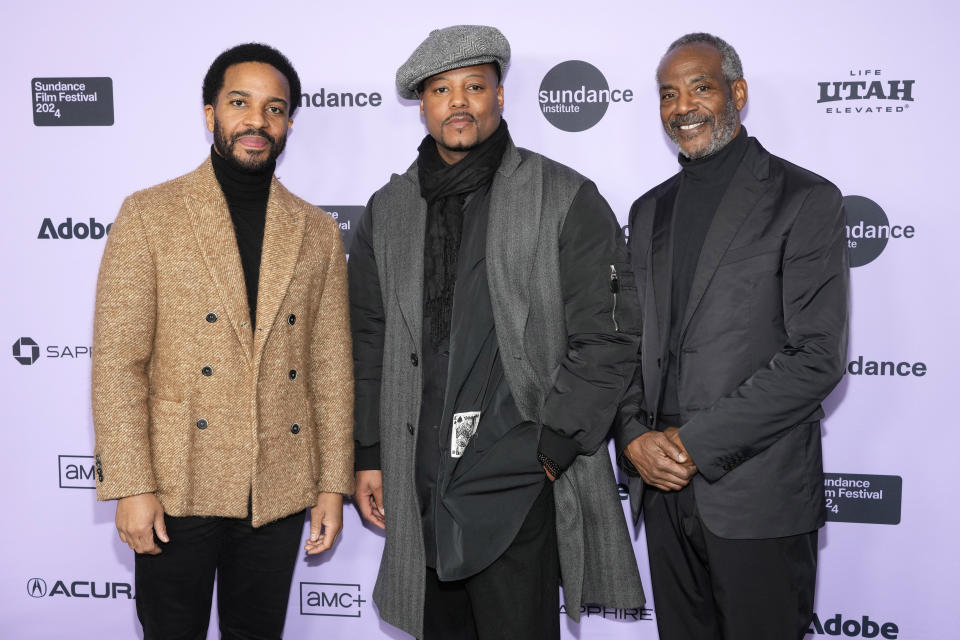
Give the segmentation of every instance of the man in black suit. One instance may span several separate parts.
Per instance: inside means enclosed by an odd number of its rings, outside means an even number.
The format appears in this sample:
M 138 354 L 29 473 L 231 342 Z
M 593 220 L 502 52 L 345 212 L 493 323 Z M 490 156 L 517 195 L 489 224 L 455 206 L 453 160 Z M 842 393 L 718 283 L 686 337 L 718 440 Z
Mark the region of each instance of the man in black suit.
M 643 508 L 660 640 L 733 640 L 802 638 L 811 620 L 816 575 L 817 531 L 825 519 L 820 429 L 821 403 L 843 376 L 847 333 L 848 267 L 841 193 L 825 179 L 768 153 L 739 123 L 748 95 L 739 57 L 727 42 L 708 34 L 689 34 L 672 43 L 657 69 L 662 123 L 680 150 L 681 172 L 637 199 L 630 212 L 632 258 L 644 315 L 641 361 L 615 430 L 620 461 L 629 473 L 634 518 Z

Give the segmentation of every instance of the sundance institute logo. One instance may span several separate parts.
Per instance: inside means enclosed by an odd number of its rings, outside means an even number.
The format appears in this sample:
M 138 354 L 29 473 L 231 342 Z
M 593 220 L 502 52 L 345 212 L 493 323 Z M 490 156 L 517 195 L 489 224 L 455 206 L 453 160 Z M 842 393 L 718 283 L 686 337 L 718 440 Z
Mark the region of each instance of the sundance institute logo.
M 611 102 L 632 102 L 634 96 L 632 90 L 610 89 L 608 81 L 600 70 L 591 64 L 580 60 L 569 60 L 555 66 L 544 76 L 538 95 L 538 99 L 541 110 L 546 119 L 557 128 L 569 132 L 577 132 L 586 130 L 597 124 L 604 116 Z
M 884 210 L 875 202 L 863 196 L 850 195 L 843 198 L 846 221 L 846 231 L 851 267 L 863 266 L 875 260 L 885 249 L 890 239 L 912 239 L 917 231 L 913 225 L 891 225 Z

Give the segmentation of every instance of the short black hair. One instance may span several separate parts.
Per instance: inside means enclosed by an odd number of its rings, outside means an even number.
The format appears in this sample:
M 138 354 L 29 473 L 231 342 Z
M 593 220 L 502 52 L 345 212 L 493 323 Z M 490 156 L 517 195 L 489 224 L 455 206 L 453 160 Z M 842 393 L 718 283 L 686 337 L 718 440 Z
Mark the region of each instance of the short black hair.
M 232 47 L 223 52 L 213 61 L 204 78 L 202 89 L 202 97 L 205 105 L 215 105 L 218 94 L 223 87 L 225 72 L 232 65 L 248 62 L 257 62 L 271 65 L 284 75 L 288 81 L 290 93 L 289 115 L 291 118 L 299 104 L 301 93 L 301 83 L 297 73 L 289 59 L 280 52 L 272 47 L 259 43 L 247 43 Z

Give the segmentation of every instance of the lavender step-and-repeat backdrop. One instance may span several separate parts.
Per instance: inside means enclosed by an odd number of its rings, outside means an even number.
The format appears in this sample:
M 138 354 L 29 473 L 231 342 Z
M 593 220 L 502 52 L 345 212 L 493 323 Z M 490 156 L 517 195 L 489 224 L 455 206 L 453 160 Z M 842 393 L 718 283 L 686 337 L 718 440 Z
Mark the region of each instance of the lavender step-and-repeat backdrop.
M 99 638 L 137 638 L 131 552 L 115 536 L 113 503 L 95 502 L 89 379 L 94 289 L 98 264 L 111 223 L 125 194 L 185 173 L 201 163 L 211 144 L 203 122 L 200 86 L 206 67 L 221 50 L 243 41 L 265 41 L 287 53 L 302 75 L 304 96 L 278 173 L 289 188 L 335 215 L 348 241 L 367 197 L 394 172 L 407 168 L 425 131 L 415 103 L 401 100 L 394 91 L 394 71 L 431 28 L 460 23 L 494 23 L 509 37 L 515 57 L 506 79 L 506 116 L 518 144 L 543 152 L 593 178 L 623 220 L 633 199 L 677 170 L 674 151 L 660 129 L 653 70 L 668 43 L 686 31 L 707 30 L 727 38 L 740 51 L 751 93 L 744 122 L 769 150 L 832 179 L 846 195 L 853 307 L 848 374 L 828 401 L 823 433 L 829 522 L 822 532 L 816 614 L 809 637 L 942 639 L 958 637 L 960 564 L 953 542 L 959 523 L 952 458 L 960 446 L 953 410 L 960 352 L 952 333 L 960 323 L 956 239 L 960 233 L 953 161 L 954 111 L 960 95 L 952 70 L 959 50 L 953 27 L 960 14 L 950 3 L 871 1 L 784 3 L 736 0 L 711 5 L 557 0 L 529 5 L 498 0 L 470 5 L 428 1 L 415 3 L 209 2 L 128 3 L 114 2 L 48 2 L 5 5 L 0 53 L 4 90 L 0 111 L 6 137 L 4 170 L 0 339 L 7 350 L 1 359 L 3 482 L 0 486 L 0 637 L 58 639 L 94 633 Z M 297 562 L 285 631 L 289 638 L 401 638 L 405 635 L 380 622 L 371 595 L 383 539 L 347 505 L 344 534 L 331 555 Z M 565 638 L 656 638 L 657 601 L 642 610 L 586 609 L 581 623 L 562 622 Z M 636 531 L 636 555 L 647 578 L 643 530 Z

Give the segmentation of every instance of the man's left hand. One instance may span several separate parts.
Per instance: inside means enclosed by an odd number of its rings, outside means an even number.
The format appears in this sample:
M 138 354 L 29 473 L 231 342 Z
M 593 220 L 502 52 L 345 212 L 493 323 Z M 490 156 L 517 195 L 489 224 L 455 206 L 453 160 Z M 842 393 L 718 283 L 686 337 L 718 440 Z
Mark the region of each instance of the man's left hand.
M 548 479 L 553 483 L 556 479 L 546 467 L 545 465 L 543 468 L 546 475 Z
M 331 548 L 342 529 L 342 510 L 343 498 L 340 493 L 319 493 L 316 505 L 310 509 L 311 522 L 310 527 L 310 535 L 305 545 L 305 549 L 308 555 L 318 554 Z

